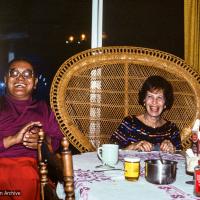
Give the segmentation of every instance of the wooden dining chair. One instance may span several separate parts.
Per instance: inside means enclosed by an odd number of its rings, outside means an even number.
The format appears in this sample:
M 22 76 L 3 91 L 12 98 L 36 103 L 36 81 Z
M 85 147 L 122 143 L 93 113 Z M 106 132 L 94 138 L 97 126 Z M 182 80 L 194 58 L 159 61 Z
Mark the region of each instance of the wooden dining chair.
M 63 137 L 62 141 L 61 143 L 63 148 L 61 154 L 61 158 L 52 153 L 47 149 L 45 151 L 49 151 L 45 154 L 50 154 L 46 156 L 43 155 L 44 152 L 43 148 L 48 148 L 47 146 L 43 146 L 44 144 L 44 133 L 40 131 L 39 135 L 38 146 L 38 161 L 40 178 L 41 200 L 59 200 L 59 199 L 56 193 L 56 188 L 50 184 L 51 180 L 50 182 L 48 175 L 48 170 L 49 164 L 53 163 L 54 169 L 54 175 L 58 175 L 57 180 L 58 180 L 64 184 L 64 191 L 66 195 L 66 196 L 65 200 L 74 200 L 75 198 L 74 190 L 73 169 L 72 155 L 70 150 L 69 149 L 69 143 L 66 137 Z M 44 159 L 45 156 L 48 159 Z
M 60 67 L 54 77 L 51 88 L 50 95 L 51 106 L 55 113 L 63 133 L 72 144 L 81 152 L 93 151 L 100 145 L 104 143 L 108 143 L 111 135 L 117 128 L 125 116 L 130 115 L 136 115 L 143 112 L 143 107 L 138 104 L 138 92 L 146 78 L 152 75 L 159 75 L 164 77 L 173 84 L 175 100 L 172 108 L 164 113 L 164 117 L 169 120 L 175 122 L 181 131 L 181 136 L 183 148 L 186 149 L 191 145 L 191 127 L 199 116 L 200 104 L 200 75 L 190 66 L 183 60 L 174 55 L 158 50 L 146 48 L 125 46 L 113 46 L 86 50 L 75 55 L 65 61 Z

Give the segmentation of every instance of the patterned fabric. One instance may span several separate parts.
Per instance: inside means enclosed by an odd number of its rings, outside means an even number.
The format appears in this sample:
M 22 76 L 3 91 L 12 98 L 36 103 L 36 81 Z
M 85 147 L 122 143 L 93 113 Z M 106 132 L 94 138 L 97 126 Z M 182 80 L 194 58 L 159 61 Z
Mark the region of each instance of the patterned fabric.
M 170 140 L 177 150 L 181 150 L 181 141 L 180 137 L 179 130 L 175 124 L 169 121 L 166 122 L 163 126 L 155 128 L 150 127 L 146 125 L 142 122 L 135 116 L 129 116 L 125 118 L 124 119 L 116 131 L 112 134 L 111 138 L 111 142 L 114 143 L 119 144 L 119 148 L 124 148 L 131 144 L 132 143 L 138 142 L 144 140 L 149 142 L 155 145 L 158 145 L 162 143 L 162 141 L 166 140 Z

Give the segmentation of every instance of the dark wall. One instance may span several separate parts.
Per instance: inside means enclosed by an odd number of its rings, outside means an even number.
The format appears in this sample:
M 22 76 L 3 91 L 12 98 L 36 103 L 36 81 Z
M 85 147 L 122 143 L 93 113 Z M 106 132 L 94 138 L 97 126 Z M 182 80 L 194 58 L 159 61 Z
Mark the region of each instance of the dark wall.
M 107 38 L 104 43 L 105 46 L 112 45 L 128 45 L 139 46 L 157 49 L 165 51 L 176 55 L 182 58 L 184 57 L 184 5 L 182 0 L 117 0 L 113 1 L 109 0 L 104 2 L 104 30 L 107 36 Z
M 1 0 L 0 5 L 0 80 L 3 80 L 3 69 L 8 60 L 8 51 L 13 51 L 17 57 L 27 57 L 39 65 L 41 73 L 47 78 L 48 86 L 43 88 L 49 92 L 51 81 L 57 70 L 62 63 L 71 56 L 79 52 L 90 48 L 91 18 L 92 0 L 77 1 L 63 0 L 47 0 L 43 1 L 35 0 Z M 104 33 L 103 46 L 120 45 L 140 46 L 162 50 L 176 55 L 183 58 L 184 54 L 184 19 L 183 15 L 184 9 L 182 0 L 104 0 L 103 31 Z M 64 43 L 68 36 L 73 34 L 77 38 L 81 32 L 87 33 L 87 40 L 79 45 L 76 41 L 70 44 Z

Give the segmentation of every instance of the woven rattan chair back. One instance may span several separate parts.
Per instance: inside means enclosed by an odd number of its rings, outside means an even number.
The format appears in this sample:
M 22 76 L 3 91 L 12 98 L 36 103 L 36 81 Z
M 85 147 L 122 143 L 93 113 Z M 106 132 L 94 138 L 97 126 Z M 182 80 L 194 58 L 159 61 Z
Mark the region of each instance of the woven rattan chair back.
M 109 47 L 92 49 L 79 53 L 65 61 L 58 70 L 53 80 L 51 88 L 50 97 L 51 105 L 55 113 L 63 133 L 74 146 L 82 152 L 95 150 L 100 145 L 104 143 L 108 143 L 111 135 L 125 116 L 135 114 L 143 113 L 143 107 L 138 104 L 138 92 L 145 79 L 152 75 L 161 75 L 171 82 L 174 90 L 175 100 L 172 108 L 164 113 L 165 118 L 176 123 L 181 130 L 185 127 L 193 125 L 195 120 L 199 117 L 200 97 L 200 75 L 196 72 L 181 59 L 171 54 L 152 49 L 133 47 L 118 46 L 114 47 Z M 190 134 L 186 136 L 182 135 L 183 148 L 187 148 L 190 144 Z

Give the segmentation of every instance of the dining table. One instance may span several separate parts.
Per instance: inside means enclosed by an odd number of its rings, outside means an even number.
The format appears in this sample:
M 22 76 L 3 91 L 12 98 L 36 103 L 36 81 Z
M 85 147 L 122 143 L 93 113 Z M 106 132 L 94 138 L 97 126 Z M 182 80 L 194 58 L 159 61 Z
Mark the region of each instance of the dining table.
M 179 153 L 171 154 L 158 151 L 145 152 L 141 152 L 129 150 L 119 150 L 119 160 L 114 168 L 110 168 L 106 166 L 103 166 L 101 161 L 98 157 L 96 152 L 89 152 L 76 155 L 73 155 L 74 180 L 75 196 L 75 200 L 132 200 L 136 199 L 143 200 L 153 200 L 157 199 L 162 200 L 175 200 L 191 200 L 200 199 L 194 195 L 194 184 L 187 184 L 192 182 L 193 176 L 186 174 L 186 167 L 185 156 Z M 145 179 L 145 160 L 154 159 L 159 159 L 161 154 L 162 159 L 177 161 L 176 179 L 173 183 L 165 185 L 153 184 L 149 182 Z M 124 157 L 140 157 L 140 175 L 138 181 L 129 181 L 125 179 L 124 174 Z M 63 186 L 61 183 L 57 185 L 57 193 L 59 197 L 64 199 L 64 193 Z

